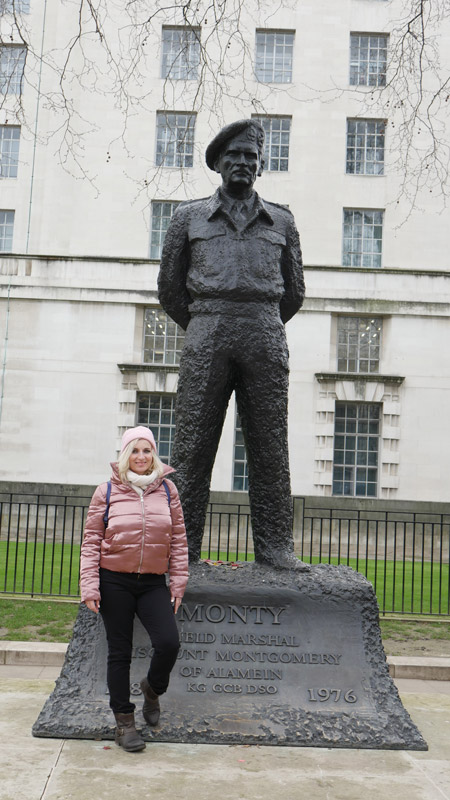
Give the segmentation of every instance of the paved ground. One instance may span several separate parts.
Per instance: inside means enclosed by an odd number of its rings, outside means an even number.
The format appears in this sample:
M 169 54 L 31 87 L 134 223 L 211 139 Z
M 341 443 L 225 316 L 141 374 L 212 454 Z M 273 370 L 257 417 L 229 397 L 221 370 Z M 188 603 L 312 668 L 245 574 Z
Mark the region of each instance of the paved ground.
M 450 800 L 450 681 L 396 679 L 403 702 L 429 744 L 429 752 L 346 750 L 245 746 L 150 744 L 141 754 L 127 754 L 110 742 L 102 742 L 32 738 L 30 730 L 59 673 L 59 667 L 19 665 L 0 665 L 0 800 L 154 800 L 212 800 L 218 794 L 229 800 L 346 800 Z

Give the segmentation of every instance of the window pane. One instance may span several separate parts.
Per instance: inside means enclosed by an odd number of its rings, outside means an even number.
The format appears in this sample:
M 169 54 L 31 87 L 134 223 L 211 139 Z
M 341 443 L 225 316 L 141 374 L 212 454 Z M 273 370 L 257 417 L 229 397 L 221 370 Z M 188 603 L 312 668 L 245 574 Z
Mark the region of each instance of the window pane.
M 387 49 L 388 35 L 350 34 L 350 85 L 384 86 L 386 81 Z
M 177 324 L 174 328 L 174 324 L 162 309 L 153 307 L 145 310 L 144 316 L 143 359 L 144 363 L 150 363 L 179 364 L 185 336 L 184 332 Z M 168 408 L 171 413 L 170 404 Z
M 162 62 L 161 77 L 176 80 L 194 80 L 198 78 L 198 69 L 200 62 L 200 42 L 201 32 L 200 28 L 163 28 L 162 39 Z
M 155 437 L 158 453 L 161 459 L 165 463 L 170 464 L 170 460 L 175 430 L 175 396 L 171 396 L 146 393 L 138 394 L 137 409 L 137 424 L 150 427 Z
M 0 0 L 0 14 L 25 13 L 30 13 L 30 0 Z
M 333 494 L 349 496 L 376 496 L 376 489 L 378 474 L 377 465 L 379 441 L 379 436 L 368 435 L 367 423 L 368 417 L 373 421 L 380 416 L 380 406 L 374 404 L 336 403 L 335 414 L 334 458 L 333 467 Z M 358 437 L 352 436 L 353 424 L 357 424 L 358 432 Z M 344 435 L 342 435 L 342 423 L 344 423 Z M 345 470 L 341 469 L 344 462 Z
M 11 94 L 16 95 L 20 95 L 22 91 L 23 78 L 26 55 L 26 48 L 22 46 L 10 45 L 0 45 L 0 93 L 6 95 Z
M 235 426 L 235 441 L 233 467 L 233 490 L 238 491 L 248 491 L 248 472 L 246 452 L 244 442 L 242 429 L 240 419 L 236 409 Z
M 289 165 L 289 145 L 291 118 L 271 117 L 260 117 L 254 116 L 253 119 L 257 120 L 262 126 L 265 132 L 265 147 L 264 156 L 266 167 L 269 171 L 288 171 Z
M 0 176 L 5 178 L 10 177 L 17 177 L 18 169 L 19 143 L 20 139 L 20 126 L 0 125 Z
M 355 120 L 347 119 L 347 135 L 346 168 L 347 173 L 380 175 L 384 174 L 384 138 L 385 124 L 383 120 Z M 353 135 L 357 129 L 358 136 Z M 377 136 L 371 134 L 372 130 Z
M 265 82 L 290 83 L 292 79 L 293 45 L 294 33 L 278 32 L 257 31 L 256 36 L 255 74 L 258 81 Z
M 343 264 L 352 266 L 365 267 L 381 267 L 382 224 L 383 218 L 383 211 L 348 209 L 344 209 L 343 222 Z
M 339 372 L 378 372 L 382 323 L 382 318 L 371 318 L 339 316 L 337 320 L 338 348 L 338 357 L 337 368 Z
M 177 202 L 163 202 L 153 201 L 151 205 L 151 224 L 150 247 L 150 259 L 160 259 L 165 236 L 168 227 L 172 216 L 176 208 L 180 204 Z
M 168 167 L 191 167 L 193 163 L 193 157 L 195 122 L 195 114 L 183 113 L 178 114 L 157 112 L 157 121 L 156 164 Z
M 7 210 L 0 210 L 0 252 L 11 252 L 13 243 L 13 233 L 15 212 Z

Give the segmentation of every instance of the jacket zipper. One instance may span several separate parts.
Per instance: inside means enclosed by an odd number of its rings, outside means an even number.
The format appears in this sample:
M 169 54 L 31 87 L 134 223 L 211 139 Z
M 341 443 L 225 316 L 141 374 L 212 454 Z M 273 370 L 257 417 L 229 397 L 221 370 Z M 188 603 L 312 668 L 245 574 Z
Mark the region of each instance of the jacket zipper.
M 141 547 L 140 560 L 138 570 L 138 575 L 140 575 L 142 566 L 144 549 L 145 531 L 145 519 L 144 506 L 144 502 L 143 493 L 140 496 L 141 503 L 142 521 L 142 536 Z

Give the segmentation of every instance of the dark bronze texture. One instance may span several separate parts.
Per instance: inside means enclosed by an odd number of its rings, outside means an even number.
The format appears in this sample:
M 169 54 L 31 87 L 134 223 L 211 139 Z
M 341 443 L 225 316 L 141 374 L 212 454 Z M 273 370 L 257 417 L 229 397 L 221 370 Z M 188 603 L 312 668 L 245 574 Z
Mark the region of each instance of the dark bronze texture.
M 142 714 L 143 698 L 139 684 L 148 667 L 150 643 L 142 627 L 136 624 L 131 677 L 131 696 L 136 705 L 136 721 L 146 740 L 179 742 L 228 743 L 386 749 L 426 749 L 426 743 L 402 705 L 387 666 L 380 635 L 376 599 L 370 582 L 349 568 L 317 565 L 307 574 L 247 564 L 237 568 L 194 565 L 184 605 L 178 615 L 182 645 L 167 694 L 161 696 L 161 715 L 158 727 L 146 726 Z M 106 691 L 106 642 L 101 620 L 82 605 L 63 670 L 32 731 L 36 736 L 74 738 L 114 738 L 114 721 Z
M 240 121 L 238 135 L 231 139 L 229 126 L 215 138 L 210 161 L 222 177 L 222 185 L 212 197 L 181 204 L 175 212 L 166 235 L 159 277 L 159 297 L 163 308 L 187 332 L 180 365 L 176 413 L 176 432 L 172 460 L 185 516 L 191 562 L 199 560 L 212 470 L 230 396 L 235 392 L 247 453 L 252 527 L 256 561 L 280 567 L 303 567 L 293 559 L 292 512 L 287 430 L 288 354 L 284 324 L 296 314 L 303 302 L 304 286 L 299 236 L 291 212 L 283 206 L 262 200 L 253 190 L 253 183 L 264 168 L 257 136 L 246 136 L 255 123 Z

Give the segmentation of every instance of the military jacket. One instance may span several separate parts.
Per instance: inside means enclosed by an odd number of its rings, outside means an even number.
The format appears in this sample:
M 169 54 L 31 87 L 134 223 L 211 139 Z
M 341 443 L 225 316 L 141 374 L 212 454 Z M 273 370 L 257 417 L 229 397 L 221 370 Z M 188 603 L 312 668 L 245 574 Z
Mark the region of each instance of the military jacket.
M 291 212 L 281 205 L 264 201 L 255 193 L 253 206 L 245 226 L 235 224 L 218 190 L 212 197 L 180 204 L 173 215 L 165 238 L 158 281 L 159 297 L 162 307 L 185 330 L 190 320 L 189 306 L 195 301 L 208 300 L 227 300 L 243 302 L 279 302 L 281 320 L 285 323 L 300 309 L 304 296 L 304 284 L 299 236 Z

